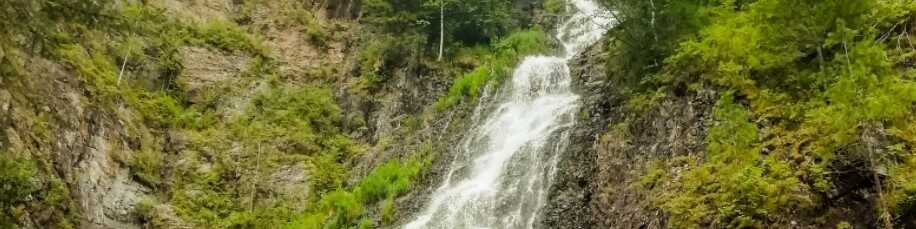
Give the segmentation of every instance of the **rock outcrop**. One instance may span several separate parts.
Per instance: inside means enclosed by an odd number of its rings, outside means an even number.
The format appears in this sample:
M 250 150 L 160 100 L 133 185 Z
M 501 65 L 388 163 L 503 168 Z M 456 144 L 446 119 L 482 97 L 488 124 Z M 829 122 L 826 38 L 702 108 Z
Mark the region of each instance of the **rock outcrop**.
M 543 228 L 664 228 L 666 224 L 664 213 L 651 207 L 646 192 L 634 186 L 651 162 L 667 160 L 682 155 L 703 153 L 705 149 L 705 133 L 709 126 L 712 109 L 717 97 L 713 90 L 701 90 L 696 93 L 678 94 L 661 98 L 650 107 L 640 107 L 638 112 L 625 104 L 630 98 L 625 94 L 624 85 L 618 85 L 605 69 L 608 57 L 606 45 L 610 42 L 600 42 L 573 61 L 571 71 L 574 78 L 574 86 L 582 97 L 582 106 L 579 120 L 573 132 L 571 143 L 558 167 L 559 171 L 549 197 L 549 204 L 543 211 Z

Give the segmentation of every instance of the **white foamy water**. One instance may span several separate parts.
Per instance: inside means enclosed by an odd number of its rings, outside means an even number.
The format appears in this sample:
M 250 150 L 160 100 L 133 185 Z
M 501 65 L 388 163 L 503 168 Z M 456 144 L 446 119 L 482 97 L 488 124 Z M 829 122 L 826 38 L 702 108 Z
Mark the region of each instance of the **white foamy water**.
M 562 42 L 563 56 L 530 56 L 525 58 L 514 71 L 513 75 L 503 93 L 497 95 L 493 100 L 497 103 L 492 112 L 483 116 L 454 151 L 454 158 L 443 182 L 431 195 L 430 200 L 414 221 L 402 226 L 407 229 L 422 228 L 535 228 L 539 213 L 545 202 L 559 155 L 568 143 L 569 130 L 574 124 L 579 97 L 570 90 L 571 81 L 567 62 L 586 47 L 598 41 L 613 23 L 609 13 L 590 0 L 570 0 L 569 5 L 572 15 L 558 27 L 557 39 Z M 477 111 L 485 110 L 478 107 Z

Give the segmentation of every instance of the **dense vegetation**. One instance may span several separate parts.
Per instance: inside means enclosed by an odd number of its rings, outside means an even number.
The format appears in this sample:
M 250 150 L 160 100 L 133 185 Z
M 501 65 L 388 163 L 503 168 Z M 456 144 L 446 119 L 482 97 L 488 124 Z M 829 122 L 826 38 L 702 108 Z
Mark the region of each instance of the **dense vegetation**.
M 369 165 L 368 173 L 355 171 L 370 148 L 389 143 L 353 133 L 365 133 L 367 118 L 345 113 L 339 104 L 341 95 L 368 98 L 386 91 L 391 78 L 401 73 L 455 76 L 455 80 L 438 101 L 412 120 L 415 127 L 421 118 L 430 119 L 476 97 L 486 84 L 498 85 L 521 55 L 547 51 L 547 39 L 542 29 L 532 27 L 533 16 L 518 6 L 541 7 L 510 1 L 433 1 L 361 0 L 353 13 L 336 13 L 337 5 L 353 5 L 355 1 L 232 1 L 224 18 L 189 14 L 162 1 L 13 0 L 0 2 L 0 92 L 10 92 L 14 116 L 0 117 L 0 127 L 24 133 L 25 144 L 11 143 L 4 132 L 0 136 L 0 228 L 27 226 L 24 221 L 57 228 L 81 227 L 82 212 L 72 191 L 77 187 L 62 156 L 51 145 L 66 139 L 59 133 L 74 125 L 71 114 L 58 115 L 40 108 L 61 106 L 37 91 L 61 90 L 50 86 L 57 68 L 73 77 L 84 103 L 77 105 L 93 114 L 89 122 L 109 123 L 112 134 L 103 137 L 112 141 L 110 157 L 129 172 L 130 179 L 150 190 L 137 205 L 135 215 L 148 227 L 271 228 L 284 225 L 288 228 L 374 228 L 396 222 L 396 199 L 407 191 L 436 155 L 429 143 L 416 152 L 401 152 L 412 157 L 371 155 L 384 160 Z M 356 66 L 315 66 L 301 75 L 290 74 L 281 49 L 264 34 L 277 30 L 291 30 L 325 56 L 338 44 L 356 44 L 356 50 L 337 51 L 353 57 Z M 239 70 L 230 80 L 217 79 L 200 89 L 201 81 L 187 76 L 197 58 L 232 57 Z M 307 176 L 307 185 L 283 194 L 270 185 L 277 171 L 298 171 Z M 440 40 L 444 48 L 444 59 L 436 60 Z M 180 1 L 192 6 L 206 2 Z M 19 126 L 13 122 L 27 120 Z
M 914 79 L 914 40 L 909 34 L 916 30 L 916 2 L 898 0 L 879 1 L 865 0 L 810 1 L 769 0 L 745 1 L 707 1 L 673 0 L 639 1 L 617 0 L 608 2 L 622 21 L 614 31 L 609 66 L 615 81 L 620 82 L 636 100 L 632 104 L 650 104 L 643 101 L 661 92 L 675 97 L 711 88 L 721 92 L 722 97 L 714 108 L 715 118 L 707 136 L 707 148 L 704 156 L 689 156 L 657 163 L 644 176 L 639 185 L 655 193 L 654 205 L 670 214 L 669 226 L 684 228 L 717 226 L 736 227 L 761 227 L 786 224 L 784 219 L 799 214 L 821 224 L 835 216 L 836 201 L 849 195 L 862 195 L 870 205 L 871 216 L 856 216 L 858 220 L 873 220 L 867 227 L 912 226 L 916 194 L 912 177 L 913 159 L 916 155 L 913 133 L 916 86 Z M 686 170 L 674 175 L 674 167 Z
M 136 207 L 136 217 L 148 227 L 255 228 L 377 228 L 397 223 L 397 202 L 419 180 L 438 154 L 430 141 L 421 143 L 419 149 L 392 155 L 381 152 L 390 139 L 368 137 L 371 118 L 345 112 L 344 98 L 371 99 L 397 89 L 395 79 L 406 74 L 428 82 L 441 75 L 448 79 L 438 95 L 416 113 L 404 114 L 405 136 L 439 115 L 464 109 L 488 87 L 498 87 L 521 56 L 549 51 L 548 21 L 565 9 L 562 1 L 415 0 L 233 1 L 222 16 L 185 15 L 162 1 L 0 0 L 0 102 L 10 102 L 0 119 L 0 229 L 31 224 L 41 227 L 73 228 L 84 222 L 70 166 L 87 157 L 83 151 L 102 151 L 148 192 Z M 788 227 L 787 219 L 807 219 L 806 225 L 883 227 L 916 227 L 916 40 L 916 2 L 903 0 L 605 0 L 619 23 L 609 34 L 608 74 L 627 98 L 626 108 L 633 117 L 652 110 L 659 99 L 715 91 L 717 95 L 703 151 L 654 162 L 635 186 L 649 193 L 651 206 L 666 213 L 668 226 L 679 228 L 720 227 Z M 279 38 L 264 35 L 287 29 L 293 37 L 305 39 L 318 60 L 344 56 L 340 62 L 316 62 L 305 71 L 291 71 Z M 231 59 L 229 65 L 239 68 L 229 79 L 206 79 L 206 86 L 188 76 L 195 52 Z M 94 138 L 116 142 L 97 149 L 85 139 L 87 149 L 68 155 L 73 149 L 59 147 L 83 126 L 91 126 L 91 134 L 112 130 Z M 281 194 L 272 181 L 279 171 L 307 182 Z M 57 111 L 63 90 L 73 90 L 79 112 Z M 341 5 L 358 5 L 348 13 L 338 13 Z M 625 123 L 614 123 L 616 132 L 631 127 Z

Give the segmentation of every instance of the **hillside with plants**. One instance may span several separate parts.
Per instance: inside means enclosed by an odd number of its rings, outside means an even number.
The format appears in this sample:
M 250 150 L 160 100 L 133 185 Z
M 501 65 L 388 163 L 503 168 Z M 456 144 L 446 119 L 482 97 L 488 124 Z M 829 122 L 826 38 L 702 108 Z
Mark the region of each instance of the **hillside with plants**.
M 0 0 L 0 228 L 399 228 L 415 219 L 451 174 L 472 173 L 473 166 L 450 168 L 485 117 L 507 110 L 500 106 L 526 56 L 560 56 L 564 37 L 581 31 L 560 31 L 578 5 L 564 0 L 45 0 Z M 549 135 L 558 162 L 535 181 L 549 185 L 543 209 L 533 212 L 531 223 L 536 228 L 916 228 L 916 2 L 908 0 L 598 0 L 615 21 L 598 43 L 565 60 L 578 109 L 566 134 Z M 494 176 L 521 178 L 512 171 Z
M 916 226 L 916 199 L 914 123 L 916 43 L 916 3 L 911 1 L 877 0 L 797 1 L 775 0 L 740 1 L 618 0 L 605 2 L 620 22 L 610 33 L 603 52 L 595 55 L 615 92 L 607 94 L 618 103 L 606 105 L 616 113 L 597 141 L 599 180 L 608 176 L 625 176 L 599 182 L 594 194 L 601 197 L 592 200 L 596 224 L 612 227 L 733 228 L 907 228 Z M 621 165 L 616 159 L 638 165 Z M 624 172 L 613 165 L 629 167 Z
M 0 155 L 0 228 L 353 228 L 375 228 L 396 222 L 403 197 L 458 132 L 468 108 L 484 85 L 499 83 L 521 55 L 546 51 L 547 39 L 537 22 L 550 19 L 537 2 L 367 0 L 363 1 L 221 1 L 215 0 L 149 1 L 16 0 L 0 2 L 0 70 Z M 440 31 L 438 18 L 467 18 L 446 23 Z M 445 4 L 449 12 L 440 12 L 438 4 Z

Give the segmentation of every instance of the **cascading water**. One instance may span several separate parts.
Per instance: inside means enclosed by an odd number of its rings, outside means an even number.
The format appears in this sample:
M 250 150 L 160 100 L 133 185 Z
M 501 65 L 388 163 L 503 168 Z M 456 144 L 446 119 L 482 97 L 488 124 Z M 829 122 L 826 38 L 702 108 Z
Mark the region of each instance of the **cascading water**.
M 540 209 L 544 204 L 558 158 L 568 141 L 568 131 L 574 123 L 579 97 L 571 91 L 568 60 L 590 45 L 599 40 L 613 22 L 609 13 L 590 0 L 570 0 L 572 14 L 558 29 L 557 39 L 563 44 L 563 56 L 527 56 L 515 70 L 505 93 L 497 96 L 495 101 L 499 103 L 492 112 L 469 133 L 455 153 L 455 157 L 442 185 L 432 193 L 431 200 L 416 219 L 403 227 L 408 229 L 419 228 L 533 228 Z

